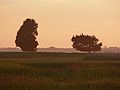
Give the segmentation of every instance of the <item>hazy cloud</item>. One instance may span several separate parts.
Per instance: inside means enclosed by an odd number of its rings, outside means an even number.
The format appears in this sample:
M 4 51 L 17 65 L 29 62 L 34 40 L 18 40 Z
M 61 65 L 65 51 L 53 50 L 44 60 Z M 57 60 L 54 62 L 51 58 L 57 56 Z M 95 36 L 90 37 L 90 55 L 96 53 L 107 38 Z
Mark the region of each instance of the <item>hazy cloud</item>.
M 1 7 L 0 5 L 0 12 L 7 12 L 11 11 L 12 7 L 11 9 L 10 7 L 6 5 L 2 5 Z
M 11 10 L 11 6 L 10 8 L 8 0 L 0 0 L 0 12 L 6 12 Z

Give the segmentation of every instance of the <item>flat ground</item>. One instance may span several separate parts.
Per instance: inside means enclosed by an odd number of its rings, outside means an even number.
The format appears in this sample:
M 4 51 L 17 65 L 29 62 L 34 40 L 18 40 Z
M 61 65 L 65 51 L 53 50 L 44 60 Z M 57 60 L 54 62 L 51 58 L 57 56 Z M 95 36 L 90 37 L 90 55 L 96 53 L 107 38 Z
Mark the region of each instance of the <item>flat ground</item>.
M 120 90 L 120 54 L 91 54 L 71 53 L 68 54 L 64 53 L 33 53 L 31 52 L 27 53 L 23 52 L 19 53 L 2 53 L 1 51 L 0 56 L 0 90 Z

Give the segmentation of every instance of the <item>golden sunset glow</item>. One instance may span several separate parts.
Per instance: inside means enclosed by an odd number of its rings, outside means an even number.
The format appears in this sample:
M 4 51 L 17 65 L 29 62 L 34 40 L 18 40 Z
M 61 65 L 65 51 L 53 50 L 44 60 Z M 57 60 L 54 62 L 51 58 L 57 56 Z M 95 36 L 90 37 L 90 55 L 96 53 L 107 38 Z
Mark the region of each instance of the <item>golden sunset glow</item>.
M 39 26 L 38 30 L 39 34 L 37 37 L 37 41 L 39 42 L 39 46 L 37 47 L 48 47 L 52 46 L 59 47 L 71 47 L 72 42 L 71 41 L 72 36 L 74 35 L 83 33 L 86 34 L 94 35 L 99 38 L 100 41 L 103 42 L 103 45 L 108 46 L 120 46 L 120 39 L 119 41 L 120 35 L 120 9 L 119 11 L 120 5 L 120 0 L 0 0 L 0 32 L 1 30 L 0 39 L 0 47 L 15 47 L 15 40 L 16 34 L 23 22 L 26 18 L 31 18 L 35 19 Z

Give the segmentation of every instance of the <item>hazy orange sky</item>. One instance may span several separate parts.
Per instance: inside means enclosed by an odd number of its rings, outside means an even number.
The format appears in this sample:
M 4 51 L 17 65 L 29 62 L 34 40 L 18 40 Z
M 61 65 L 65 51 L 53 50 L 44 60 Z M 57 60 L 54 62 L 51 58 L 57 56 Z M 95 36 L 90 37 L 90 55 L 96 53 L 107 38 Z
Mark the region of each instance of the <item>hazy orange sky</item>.
M 17 31 L 18 31 L 23 22 L 26 18 L 34 18 L 39 25 L 39 29 L 38 27 L 39 36 L 37 38 L 39 45 L 38 47 L 48 47 L 52 46 L 59 47 L 71 47 L 71 39 L 73 35 L 79 34 L 83 33 L 92 35 L 96 35 L 105 46 L 116 46 L 120 47 L 120 39 L 119 41 L 120 35 L 120 0 L 0 0 L 0 32 L 1 30 L 0 37 L 0 47 L 15 47 L 15 43 L 14 43 Z

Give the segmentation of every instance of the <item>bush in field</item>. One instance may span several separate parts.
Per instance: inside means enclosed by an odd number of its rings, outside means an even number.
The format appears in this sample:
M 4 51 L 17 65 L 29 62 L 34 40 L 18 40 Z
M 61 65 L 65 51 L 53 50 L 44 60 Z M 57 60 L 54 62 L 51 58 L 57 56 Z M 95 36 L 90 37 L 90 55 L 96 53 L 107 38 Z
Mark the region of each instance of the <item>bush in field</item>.
M 101 49 L 102 43 L 98 43 L 99 41 L 93 34 L 93 36 L 81 34 L 82 35 L 77 35 L 72 37 L 71 41 L 73 42 L 73 46 L 72 44 L 73 48 L 77 49 L 76 50 L 89 52 L 89 53 L 93 51 L 93 52 L 98 51 L 102 50 Z
M 38 27 L 38 25 L 35 21 L 34 19 L 28 19 L 30 18 L 26 19 L 23 23 L 23 25 L 22 25 L 17 33 L 16 40 L 15 39 L 16 46 L 20 47 L 22 50 L 23 51 L 36 51 L 37 49 L 38 42 L 36 41 L 36 37 L 34 37 L 38 35 L 37 29 Z

